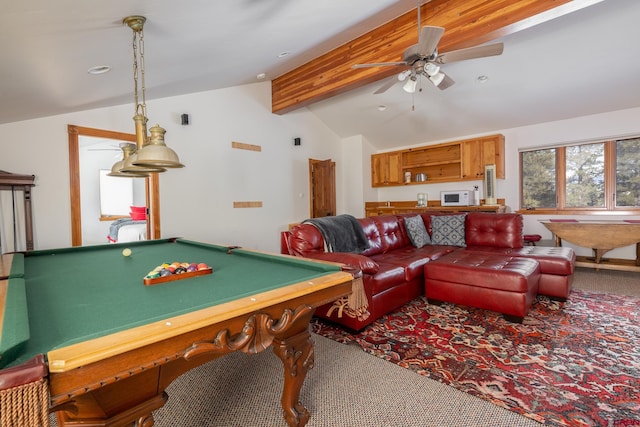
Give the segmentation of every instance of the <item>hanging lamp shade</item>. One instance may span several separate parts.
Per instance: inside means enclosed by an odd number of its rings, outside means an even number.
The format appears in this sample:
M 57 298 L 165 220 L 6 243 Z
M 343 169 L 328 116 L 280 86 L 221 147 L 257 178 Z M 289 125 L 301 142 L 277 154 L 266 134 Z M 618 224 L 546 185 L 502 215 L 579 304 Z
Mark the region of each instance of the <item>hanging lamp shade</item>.
M 111 172 L 107 174 L 108 176 L 117 177 L 144 178 L 149 176 L 149 172 L 123 172 L 122 170 L 125 164 L 125 160 L 129 158 L 135 151 L 135 145 L 128 143 L 124 143 L 119 145 L 123 153 L 123 159 L 115 163 L 111 168 Z
M 137 152 L 132 164 L 136 166 L 170 168 L 180 168 L 185 166 L 180 162 L 177 154 L 164 143 L 164 135 L 167 131 L 158 125 L 149 128 L 150 135 L 151 135 L 147 144 L 142 147 L 142 149 Z
M 137 174 L 144 174 L 165 172 L 166 170 L 165 168 L 157 167 L 145 166 L 141 166 L 133 163 L 137 158 L 137 153 L 134 153 L 127 158 L 123 160 L 123 164 L 120 172 L 126 173 Z
M 136 148 L 133 152 L 129 153 L 125 159 L 123 159 L 123 165 L 120 171 L 126 173 L 140 173 L 144 174 L 164 172 L 167 169 L 157 166 L 147 166 L 137 165 L 134 163 L 137 159 L 139 152 L 143 149 L 147 142 L 146 129 L 147 118 L 141 114 L 137 114 L 133 117 L 136 128 L 136 141 L 137 139 Z
M 134 118 L 136 134 L 136 151 L 126 158 L 120 171 L 126 173 L 149 173 L 164 172 L 168 168 L 174 168 L 185 167 L 180 162 L 176 153 L 167 147 L 164 141 L 165 130 L 158 125 L 150 129 L 151 137 L 147 136 L 147 120 L 144 55 L 144 42 L 143 29 L 146 17 L 135 15 L 123 18 L 123 23 L 130 27 L 133 32 L 132 46 L 133 50 L 133 69 L 135 112 Z M 139 97 L 138 86 L 139 80 L 141 84 L 141 100 Z

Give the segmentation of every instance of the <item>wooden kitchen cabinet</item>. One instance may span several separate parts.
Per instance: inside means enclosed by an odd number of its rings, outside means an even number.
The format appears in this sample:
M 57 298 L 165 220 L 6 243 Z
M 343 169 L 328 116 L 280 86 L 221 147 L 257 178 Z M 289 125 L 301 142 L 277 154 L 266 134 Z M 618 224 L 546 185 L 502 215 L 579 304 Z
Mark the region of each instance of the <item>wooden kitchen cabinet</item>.
M 484 179 L 484 174 L 485 164 L 496 164 L 496 178 L 504 179 L 505 175 L 504 168 L 504 139 L 503 135 L 494 135 L 480 138 L 461 141 L 462 180 L 480 180 Z
M 505 175 L 504 156 L 504 135 L 497 134 L 488 136 L 419 147 L 398 151 L 374 154 L 371 157 L 372 187 L 409 185 L 476 180 L 484 180 L 484 167 L 488 164 L 496 164 L 496 178 L 504 179 Z M 426 174 L 427 181 L 416 182 L 416 174 Z M 411 177 L 409 182 L 404 181 L 404 173 L 409 173 Z
M 402 160 L 402 151 L 390 152 L 371 155 L 372 186 L 375 187 L 399 185 L 403 185 L 403 175 L 401 162 Z
M 414 148 L 406 150 L 402 153 L 402 171 L 411 173 L 411 183 L 418 184 L 424 184 L 432 182 L 440 182 L 459 181 L 461 177 L 461 153 L 460 144 L 454 143 Z M 415 182 L 415 175 L 422 172 L 428 176 L 426 182 Z

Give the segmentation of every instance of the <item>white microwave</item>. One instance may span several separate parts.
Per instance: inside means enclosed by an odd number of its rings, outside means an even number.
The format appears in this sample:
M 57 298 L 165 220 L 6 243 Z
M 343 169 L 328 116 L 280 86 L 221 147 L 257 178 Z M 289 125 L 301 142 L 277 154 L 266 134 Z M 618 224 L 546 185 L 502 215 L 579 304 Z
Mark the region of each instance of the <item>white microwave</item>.
M 473 196 L 473 192 L 466 190 L 458 190 L 456 191 L 441 191 L 440 194 L 441 202 L 441 206 L 469 206 L 474 204 Z

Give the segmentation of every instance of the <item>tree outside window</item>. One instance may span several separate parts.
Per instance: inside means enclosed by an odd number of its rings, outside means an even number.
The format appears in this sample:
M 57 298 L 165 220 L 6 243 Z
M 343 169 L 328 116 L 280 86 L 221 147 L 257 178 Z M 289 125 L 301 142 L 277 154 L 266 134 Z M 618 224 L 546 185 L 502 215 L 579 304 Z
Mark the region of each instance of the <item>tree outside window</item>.
M 616 141 L 616 190 L 615 194 L 616 206 L 621 207 L 636 207 L 640 206 L 640 138 L 629 139 Z
M 556 182 L 556 154 L 555 149 L 546 149 L 521 153 L 522 159 L 522 206 L 526 208 L 555 208 L 557 205 Z
M 521 152 L 521 206 L 526 209 L 555 210 L 571 210 L 583 212 L 609 210 L 640 210 L 640 137 L 565 146 Z
M 604 170 L 604 143 L 589 144 L 566 147 L 566 191 L 565 206 L 570 207 L 605 207 Z

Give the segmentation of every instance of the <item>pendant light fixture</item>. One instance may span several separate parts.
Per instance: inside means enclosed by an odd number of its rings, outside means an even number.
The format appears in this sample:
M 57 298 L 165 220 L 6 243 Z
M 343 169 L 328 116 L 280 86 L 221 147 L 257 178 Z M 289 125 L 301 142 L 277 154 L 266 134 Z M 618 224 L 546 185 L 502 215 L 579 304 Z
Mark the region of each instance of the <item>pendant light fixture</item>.
M 164 140 L 165 130 L 158 125 L 152 127 L 152 137 L 147 136 L 147 123 L 145 75 L 144 56 L 144 36 L 143 29 L 146 18 L 142 16 L 130 16 L 123 19 L 123 23 L 130 27 L 133 32 L 133 66 L 134 88 L 135 114 L 133 118 L 135 123 L 136 146 L 133 152 L 128 148 L 123 150 L 124 157 L 120 167 L 117 162 L 112 169 L 112 176 L 146 176 L 150 173 L 166 172 L 166 168 L 176 168 L 185 167 L 180 162 L 176 153 L 165 145 Z M 138 86 L 139 80 L 141 89 L 141 99 L 139 99 Z M 122 173 L 127 175 L 117 175 Z M 115 170 L 116 166 L 120 168 Z
M 116 177 L 143 178 L 149 176 L 149 172 L 143 172 L 139 171 L 135 172 L 127 172 L 123 171 L 124 165 L 128 158 L 136 152 L 136 145 L 132 143 L 121 143 L 120 147 L 123 153 L 123 159 L 115 163 L 111 168 L 111 172 L 106 175 Z

